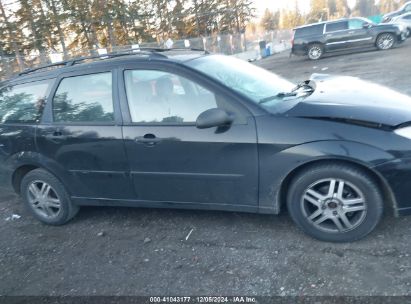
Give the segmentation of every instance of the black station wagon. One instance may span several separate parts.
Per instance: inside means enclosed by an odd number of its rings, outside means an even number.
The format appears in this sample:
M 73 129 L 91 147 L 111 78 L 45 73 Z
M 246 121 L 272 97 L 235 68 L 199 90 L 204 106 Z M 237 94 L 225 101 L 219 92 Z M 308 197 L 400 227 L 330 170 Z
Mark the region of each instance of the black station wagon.
M 229 57 L 184 50 L 142 50 L 137 53 L 110 54 L 97 58 L 83 58 L 24 72 L 17 77 L 4 83 L 0 90 L 0 180 L 3 193 L 10 187 L 22 196 L 24 203 L 35 217 L 46 224 L 61 225 L 70 220 L 83 205 L 127 206 L 221 210 L 276 214 L 287 208 L 293 220 L 308 234 L 321 240 L 339 242 L 356 240 L 370 233 L 379 223 L 384 209 L 398 215 L 411 214 L 411 98 L 386 88 L 354 78 L 319 75 L 296 86 L 274 74 L 246 62 Z

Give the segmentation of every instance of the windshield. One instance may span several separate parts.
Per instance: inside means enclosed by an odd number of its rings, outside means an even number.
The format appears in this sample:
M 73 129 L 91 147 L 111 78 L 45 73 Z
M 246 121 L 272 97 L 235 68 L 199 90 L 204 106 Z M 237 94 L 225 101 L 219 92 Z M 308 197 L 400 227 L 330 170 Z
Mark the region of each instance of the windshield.
M 227 56 L 217 55 L 212 55 L 186 62 L 187 65 L 197 70 L 202 72 L 215 79 L 234 90 L 246 96 L 256 103 L 261 104 L 265 107 L 272 107 L 285 100 L 285 96 L 281 93 L 290 92 L 295 86 L 294 84 L 264 69 L 242 60 Z

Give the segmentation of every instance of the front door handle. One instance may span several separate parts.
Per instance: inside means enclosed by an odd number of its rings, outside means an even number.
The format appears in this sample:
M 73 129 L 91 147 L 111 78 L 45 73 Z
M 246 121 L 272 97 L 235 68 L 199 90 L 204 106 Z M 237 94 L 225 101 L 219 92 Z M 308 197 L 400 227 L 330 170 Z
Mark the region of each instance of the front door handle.
M 60 131 L 54 131 L 53 133 L 49 134 L 46 135 L 45 138 L 52 141 L 59 141 L 67 139 L 67 136 L 65 135 Z
M 145 144 L 149 146 L 151 146 L 155 145 L 161 141 L 162 141 L 162 139 L 157 137 L 153 134 L 147 134 L 141 137 L 138 137 L 134 140 L 136 140 L 136 142 Z

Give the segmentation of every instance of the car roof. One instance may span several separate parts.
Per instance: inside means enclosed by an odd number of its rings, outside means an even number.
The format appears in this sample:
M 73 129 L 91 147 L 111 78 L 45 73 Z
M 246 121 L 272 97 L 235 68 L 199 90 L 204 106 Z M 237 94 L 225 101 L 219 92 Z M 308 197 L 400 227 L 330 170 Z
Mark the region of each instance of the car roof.
M 113 66 L 133 63 L 138 62 L 156 61 L 173 62 L 185 62 L 210 54 L 206 51 L 198 49 L 140 49 L 129 51 L 116 53 L 112 53 L 101 55 L 76 58 L 69 60 L 25 70 L 13 78 L 0 82 L 0 87 L 9 84 L 17 82 L 23 82 L 43 78 L 55 78 L 64 73 L 86 70 L 92 71 L 94 69 L 107 66 Z
M 318 25 L 323 25 L 327 23 L 329 21 L 324 21 L 322 22 L 312 23 L 300 26 L 294 28 L 293 30 L 296 30 L 305 28 Z
M 355 19 L 358 17 L 353 17 L 355 18 L 343 18 L 334 20 L 330 20 L 314 23 L 309 24 L 301 26 L 294 28 L 294 30 L 296 30 L 312 26 L 328 24 L 328 23 L 332 23 L 337 22 L 346 21 L 350 19 Z
M 342 18 L 334 20 L 330 20 L 314 23 L 309 24 L 301 26 L 294 28 L 294 30 L 296 30 L 312 26 L 321 25 L 332 23 L 340 22 L 344 21 L 348 21 L 353 19 L 357 19 L 368 20 L 367 18 L 363 17 L 352 17 L 350 18 Z

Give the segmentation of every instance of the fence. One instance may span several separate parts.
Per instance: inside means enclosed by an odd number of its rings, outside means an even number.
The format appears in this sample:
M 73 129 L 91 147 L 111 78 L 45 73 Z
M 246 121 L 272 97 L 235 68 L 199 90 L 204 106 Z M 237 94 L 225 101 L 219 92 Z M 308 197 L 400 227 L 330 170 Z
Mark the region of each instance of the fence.
M 246 57 L 257 57 L 259 53 L 259 42 L 263 40 L 270 44 L 274 51 L 286 48 L 291 38 L 292 31 L 286 30 L 280 30 L 262 34 L 254 33 L 232 34 L 211 36 L 172 41 L 145 43 L 140 43 L 138 47 L 159 48 L 193 48 L 204 49 L 213 53 L 219 53 L 229 55 L 238 55 L 240 58 L 242 54 L 247 54 Z M 4 56 L 0 57 L 0 81 L 9 78 L 25 69 L 52 63 L 63 59 L 63 54 L 57 54 L 45 53 L 47 54 L 20 55 L 22 64 L 20 66 L 15 56 Z M 101 50 L 94 49 L 92 50 L 72 50 L 65 56 L 65 60 L 78 57 L 97 55 Z M 137 46 L 135 45 L 124 45 L 122 46 L 115 46 L 105 50 L 108 52 L 120 52 Z

